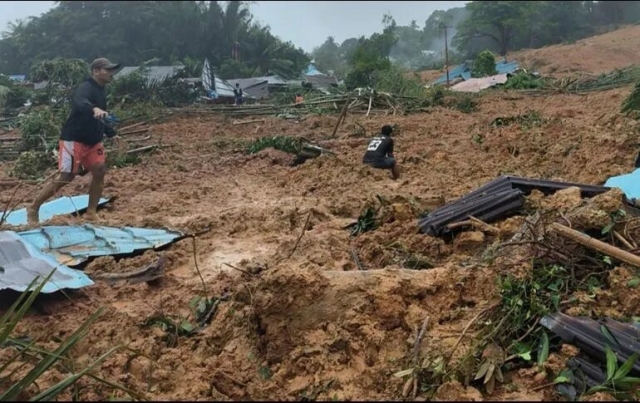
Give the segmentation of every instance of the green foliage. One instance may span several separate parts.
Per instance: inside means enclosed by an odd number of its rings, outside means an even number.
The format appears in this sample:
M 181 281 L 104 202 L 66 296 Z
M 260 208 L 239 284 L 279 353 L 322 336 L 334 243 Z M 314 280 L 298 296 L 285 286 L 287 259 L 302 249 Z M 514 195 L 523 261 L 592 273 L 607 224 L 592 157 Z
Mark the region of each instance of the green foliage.
M 13 109 L 17 109 L 23 107 L 24 103 L 28 101 L 31 95 L 31 91 L 25 86 L 13 81 L 0 73 L 0 110 L 2 110 L 6 113 Z
M 621 111 L 623 113 L 636 113 L 640 112 L 640 81 L 635 84 L 634 89 L 630 95 L 623 101 Z
M 111 167 L 120 168 L 127 166 L 136 165 L 143 161 L 138 154 L 112 152 L 107 154 L 105 163 L 107 167 Z
M 515 90 L 538 89 L 545 88 L 547 85 L 544 79 L 535 76 L 524 72 L 521 72 L 509 77 L 508 81 L 504 84 L 503 88 L 509 90 Z
M 305 67 L 309 60 L 302 50 L 273 36 L 268 28 L 253 22 L 250 10 L 251 2 L 245 1 L 216 2 L 186 1 L 157 2 L 153 1 L 122 2 L 96 1 L 87 6 L 83 3 L 63 1 L 58 3 L 49 12 L 23 23 L 14 24 L 5 38 L 0 41 L 0 71 L 12 74 L 28 71 L 31 65 L 40 61 L 57 57 L 70 58 L 83 58 L 86 62 L 102 55 L 125 65 L 139 65 L 146 60 L 157 58 L 158 63 L 166 65 L 176 61 L 183 61 L 191 73 L 197 73 L 196 65 L 208 58 L 214 68 L 219 69 L 226 60 L 242 60 L 250 71 L 262 74 L 266 72 L 285 73 L 283 66 L 297 73 Z
M 49 151 L 56 148 L 60 133 L 61 128 L 67 115 L 66 109 L 62 108 L 55 108 L 51 106 L 45 106 L 34 109 L 20 117 L 18 125 L 20 129 L 22 150 L 34 150 Z
M 473 64 L 472 77 L 484 77 L 496 75 L 497 73 L 495 62 L 495 57 L 491 51 L 485 50 L 480 53 L 476 58 Z
M 629 377 L 628 375 L 633 368 L 638 358 L 638 353 L 633 354 L 620 366 L 619 366 L 617 357 L 609 345 L 605 345 L 606 361 L 606 379 L 604 383 L 593 387 L 587 390 L 586 394 L 591 394 L 599 392 L 604 392 L 609 393 L 622 400 L 636 400 L 640 397 L 640 393 L 636 390 L 640 384 L 640 378 L 636 377 Z
M 103 309 L 98 310 L 86 320 L 53 351 L 49 351 L 35 347 L 35 343 L 12 337 L 12 333 L 31 308 L 45 284 L 50 280 L 54 272 L 52 271 L 47 277 L 34 280 L 0 319 L 0 346 L 14 346 L 16 353 L 7 357 L 0 366 L 0 373 L 4 374 L 0 380 L 0 401 L 14 401 L 30 398 L 31 401 L 53 401 L 63 392 L 87 375 L 120 347 L 113 348 L 83 369 L 64 378 L 52 386 L 43 390 L 37 385 L 38 381 L 46 372 L 55 367 L 64 368 L 68 353 L 87 336 L 90 326 L 102 315 Z M 32 368 L 16 382 L 10 383 L 21 369 L 30 364 Z M 92 376 L 93 378 L 122 390 L 127 390 L 119 386 Z M 29 396 L 32 385 L 36 385 L 37 395 Z
M 281 151 L 293 154 L 301 153 L 303 140 L 304 139 L 286 136 L 274 136 L 272 137 L 262 137 L 251 143 L 247 149 L 247 154 L 254 154 L 268 148 L 272 148 Z
M 418 78 L 407 76 L 405 71 L 397 66 L 391 66 L 389 69 L 380 71 L 374 71 L 372 75 L 375 85 L 375 90 L 383 92 L 387 92 L 394 95 L 422 98 L 428 96 L 423 84 Z
M 357 222 L 352 226 L 351 225 L 350 234 L 352 236 L 356 236 L 363 233 L 375 230 L 380 224 L 376 217 L 378 211 L 372 207 L 366 207 L 363 211 L 358 218 Z
M 382 34 L 375 33 L 369 38 L 361 38 L 348 63 L 351 69 L 345 80 L 345 84 L 348 89 L 351 89 L 359 87 L 374 86 L 373 78 L 373 74 L 390 70 L 392 65 L 389 59 L 389 54 L 392 47 L 396 42 L 397 38 L 394 33 L 393 27 L 389 27 L 384 30 Z
M 29 180 L 41 179 L 48 170 L 55 167 L 56 159 L 51 151 L 23 151 L 19 156 L 10 172 L 9 171 L 10 176 L 22 180 L 28 179 Z
M 498 117 L 492 121 L 491 125 L 497 127 L 505 126 L 509 126 L 513 124 L 518 124 L 525 128 L 529 128 L 543 124 L 546 120 L 542 116 L 540 113 L 534 110 L 529 111 L 520 115 L 505 117 Z

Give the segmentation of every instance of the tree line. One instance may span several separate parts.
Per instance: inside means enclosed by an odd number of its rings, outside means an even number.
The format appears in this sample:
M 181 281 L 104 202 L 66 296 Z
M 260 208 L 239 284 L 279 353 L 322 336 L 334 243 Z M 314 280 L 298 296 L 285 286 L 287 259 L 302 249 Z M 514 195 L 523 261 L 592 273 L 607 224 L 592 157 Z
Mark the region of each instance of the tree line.
M 383 16 L 384 30 L 382 34 L 388 36 L 383 45 L 378 46 L 380 59 L 370 64 L 378 67 L 388 61 L 413 70 L 440 68 L 444 65 L 445 31 L 446 26 L 450 64 L 458 63 L 466 59 L 473 59 L 484 50 L 489 50 L 498 55 L 505 55 L 509 52 L 525 48 L 534 48 L 561 43 L 570 43 L 579 39 L 609 31 L 625 24 L 635 24 L 640 22 L 640 2 L 623 1 L 471 1 L 463 7 L 436 11 L 428 17 L 421 28 L 415 20 L 407 26 L 398 26 L 391 15 Z M 376 41 L 375 35 L 369 38 L 350 38 L 338 44 L 333 37 L 328 37 L 326 41 L 311 53 L 319 69 L 332 70 L 343 76 L 362 65 L 371 54 L 365 57 L 362 48 L 371 48 L 371 43 Z M 360 52 L 355 52 L 360 47 Z
M 309 59 L 303 50 L 274 36 L 268 27 L 254 21 L 249 8 L 250 2 L 230 1 L 225 4 L 215 1 L 57 1 L 52 9 L 41 16 L 13 23 L 0 41 L 0 72 L 7 74 L 29 74 L 31 66 L 46 60 L 57 58 L 80 58 L 86 61 L 103 56 L 125 65 L 136 66 L 146 62 L 150 65 L 184 64 L 194 75 L 205 58 L 209 58 L 211 64 L 222 77 L 231 78 L 276 74 L 286 77 L 295 77 L 307 66 Z
M 7 74 L 28 74 L 32 66 L 57 57 L 90 60 L 99 56 L 105 56 L 125 65 L 184 64 L 189 75 L 198 76 L 205 57 L 209 59 L 216 73 L 226 79 L 273 74 L 289 78 L 297 77 L 313 57 L 320 71 L 331 71 L 352 86 L 375 83 L 377 75 L 395 66 L 415 70 L 442 67 L 446 26 L 450 65 L 474 57 L 485 49 L 500 55 L 523 48 L 534 48 L 557 43 L 565 43 L 613 29 L 619 25 L 640 22 L 640 2 L 618 1 L 471 1 L 465 7 L 436 11 L 427 18 L 421 28 L 416 20 L 405 26 L 399 26 L 391 15 L 383 16 L 384 30 L 368 37 L 350 38 L 338 44 L 332 36 L 309 54 L 272 34 L 269 27 L 253 21 L 249 2 L 241 1 L 141 1 L 115 2 L 111 1 L 58 1 L 49 12 L 22 22 L 13 23 L 0 41 L 0 72 Z

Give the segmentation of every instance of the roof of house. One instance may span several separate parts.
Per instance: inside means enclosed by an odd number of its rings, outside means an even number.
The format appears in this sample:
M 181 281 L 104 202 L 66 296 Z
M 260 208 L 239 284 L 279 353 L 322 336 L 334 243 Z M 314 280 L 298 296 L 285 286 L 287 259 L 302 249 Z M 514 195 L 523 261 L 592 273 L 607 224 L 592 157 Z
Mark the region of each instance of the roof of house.
M 469 80 L 471 77 L 471 72 L 472 68 L 471 65 L 465 62 L 455 67 L 449 71 L 449 81 L 453 81 L 454 79 L 461 78 L 464 80 Z M 504 60 L 496 63 L 496 69 L 498 74 L 508 74 L 512 73 L 519 68 L 519 63 L 516 61 L 510 62 L 506 62 Z M 447 74 L 445 73 L 435 81 L 431 84 L 442 84 L 447 82 Z
M 234 91 L 234 87 L 226 81 L 215 75 L 214 74 L 215 88 L 216 92 L 218 96 L 223 97 L 233 97 L 235 96 Z
M 258 77 L 259 78 L 254 78 L 232 79 L 227 81 L 233 86 L 237 85 L 238 83 L 240 87 L 244 89 L 249 88 L 262 84 L 268 84 L 268 80 L 267 79 Z
M 143 75 L 150 80 L 155 80 L 162 81 L 170 77 L 172 77 L 176 74 L 181 70 L 185 68 L 185 66 L 147 66 L 144 70 Z M 123 77 L 128 75 L 140 69 L 140 66 L 126 66 L 116 73 L 115 77 Z
M 326 88 L 332 85 L 337 85 L 338 83 L 336 77 L 324 75 L 304 75 L 305 81 L 311 84 L 316 88 Z

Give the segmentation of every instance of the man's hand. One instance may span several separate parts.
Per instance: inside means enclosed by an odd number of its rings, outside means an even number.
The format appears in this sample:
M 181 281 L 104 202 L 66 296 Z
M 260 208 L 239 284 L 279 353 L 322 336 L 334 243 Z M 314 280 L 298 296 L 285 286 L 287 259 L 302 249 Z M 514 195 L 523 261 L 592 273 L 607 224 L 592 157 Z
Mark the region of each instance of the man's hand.
M 108 113 L 105 111 L 97 107 L 95 107 L 93 108 L 94 118 L 99 119 L 103 118 L 108 116 Z

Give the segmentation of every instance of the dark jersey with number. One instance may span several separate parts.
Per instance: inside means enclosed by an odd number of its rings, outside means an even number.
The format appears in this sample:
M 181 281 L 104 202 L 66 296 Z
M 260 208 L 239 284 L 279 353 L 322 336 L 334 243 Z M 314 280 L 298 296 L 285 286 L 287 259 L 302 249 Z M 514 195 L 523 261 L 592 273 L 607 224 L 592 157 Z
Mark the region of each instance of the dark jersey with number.
M 369 143 L 366 151 L 363 158 L 363 163 L 368 163 L 377 161 L 385 157 L 389 154 L 392 154 L 394 146 L 393 139 L 388 136 L 379 135 L 381 136 L 374 137 Z

